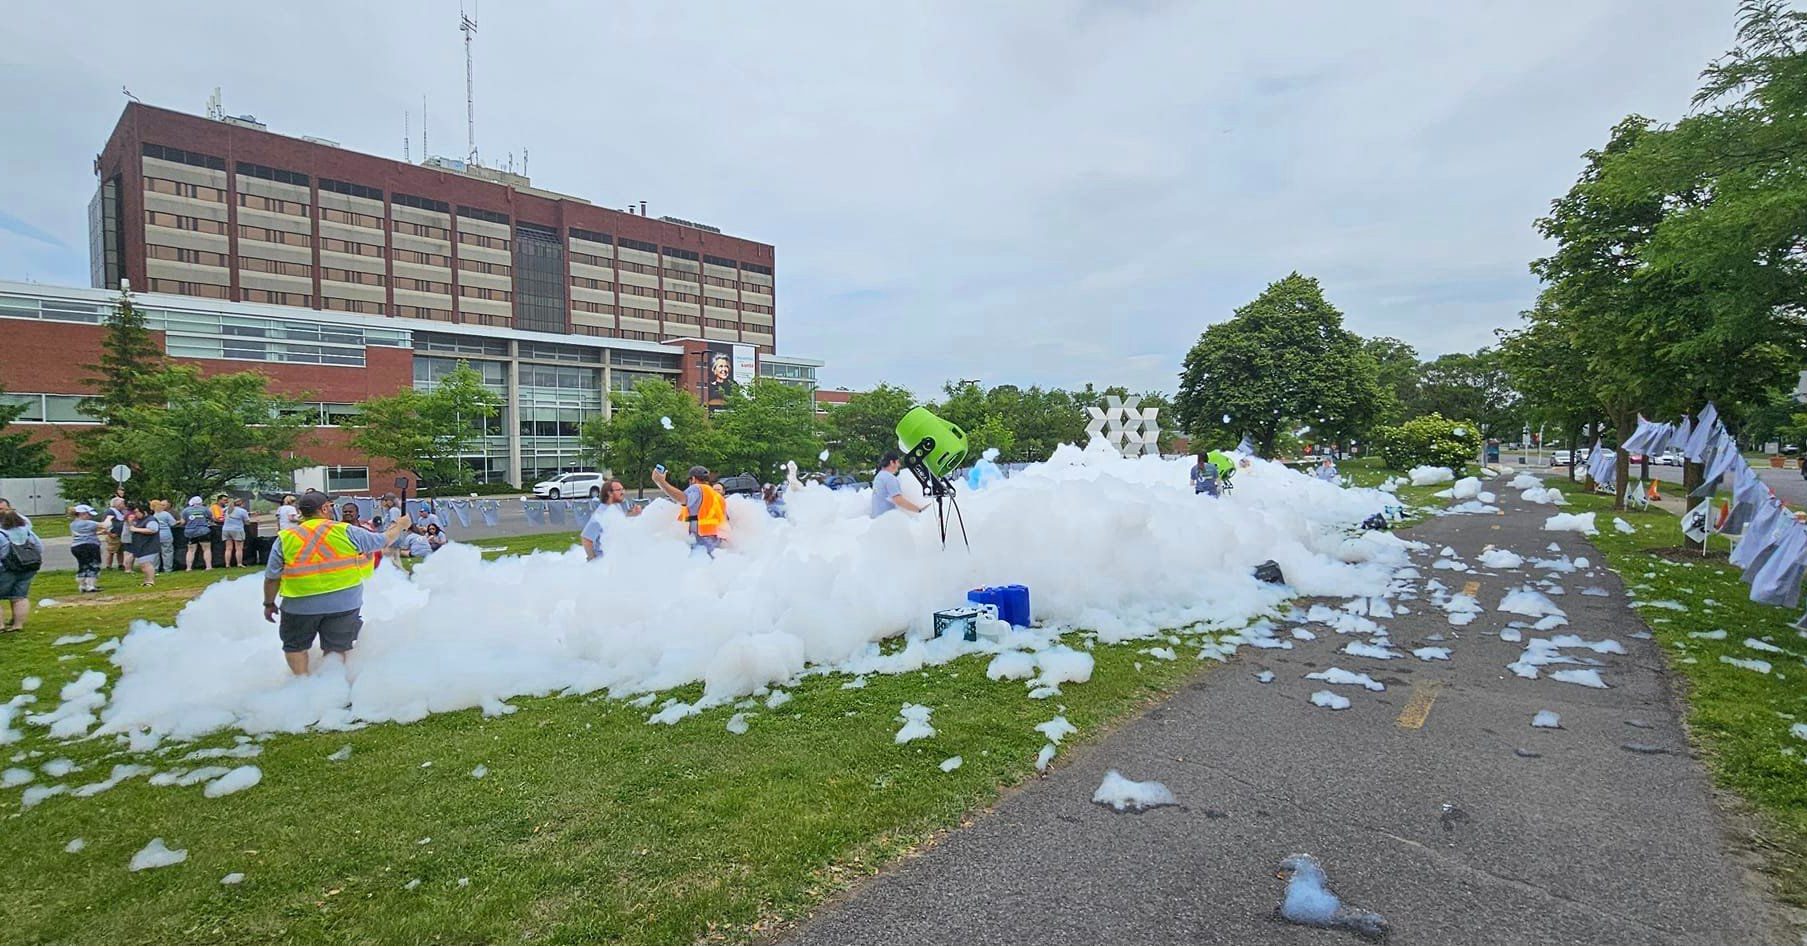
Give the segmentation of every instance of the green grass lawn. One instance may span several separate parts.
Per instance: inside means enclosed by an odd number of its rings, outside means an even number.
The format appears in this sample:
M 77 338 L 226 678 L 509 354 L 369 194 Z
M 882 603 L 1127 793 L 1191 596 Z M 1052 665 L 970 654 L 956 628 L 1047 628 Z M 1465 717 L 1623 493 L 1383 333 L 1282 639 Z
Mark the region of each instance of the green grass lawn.
M 1600 535 L 1592 539 L 1641 603 L 1673 601 L 1688 609 L 1684 612 L 1640 603 L 1637 608 L 1667 653 L 1669 667 L 1680 676 L 1687 703 L 1687 724 L 1716 780 L 1753 805 L 1765 830 L 1760 840 L 1785 901 L 1807 908 L 1807 742 L 1790 735 L 1790 724 L 1807 721 L 1807 639 L 1789 625 L 1800 612 L 1751 602 L 1738 570 L 1723 559 L 1728 543 L 1715 538 L 1709 546 L 1720 558 L 1685 557 L 1678 563 L 1652 551 L 1684 545 L 1677 516 L 1666 511 L 1612 513 L 1610 497 L 1575 492 L 1564 512 L 1596 511 Z M 1721 656 L 1769 660 L 1773 670 L 1768 675 L 1719 661 Z M 1742 645 L 1748 637 L 1784 648 L 1786 653 L 1768 653 Z M 1616 515 L 1636 527 L 1635 534 L 1623 534 L 1612 526 Z M 1693 632 L 1725 631 L 1724 640 L 1692 637 Z
M 69 518 L 65 515 L 51 515 L 47 514 L 32 517 L 32 529 L 40 538 L 66 537 L 70 535 L 69 524 Z
M 667 726 L 647 725 L 649 711 L 597 695 L 514 700 L 518 713 L 489 719 L 472 710 L 350 732 L 274 736 L 262 742 L 263 783 L 235 795 L 204 799 L 201 787 L 152 787 L 140 776 L 90 798 L 53 797 L 21 813 L 21 788 L 0 791 L 0 930 L 10 942 L 678 942 L 758 939 L 1028 778 L 1043 738 L 1031 728 L 1063 709 L 1084 741 L 1190 678 L 1199 665 L 1185 648 L 1179 661 L 1161 662 L 1124 645 L 1097 648 L 1094 679 L 1050 700 L 1030 701 L 1022 682 L 991 682 L 978 656 L 919 673 L 871 677 L 862 689 L 844 689 L 845 675 L 808 677 L 778 709 L 755 708 L 744 736 L 725 731 L 727 707 Z M 95 647 L 139 617 L 166 622 L 213 574 L 164 576 L 153 590 L 111 577 L 106 601 L 38 610 L 25 634 L 0 637 L 0 697 L 15 693 L 26 675 L 43 677 L 36 712 L 55 707 L 57 689 L 88 667 L 116 673 Z M 115 762 L 145 762 L 170 771 L 190 746 L 130 757 L 109 739 L 57 745 L 28 725 L 24 741 L 5 747 L 6 766 L 32 766 L 65 756 L 83 768 L 59 780 L 72 787 L 104 779 Z M 936 737 L 900 746 L 892 741 L 904 701 L 931 705 Z M 127 863 L 153 836 L 189 853 L 183 864 L 130 874 Z M 33 596 L 74 599 L 69 572 L 40 575 Z M 569 543 L 570 534 L 482 541 L 512 551 Z M 97 640 L 57 647 L 54 638 L 91 632 Z M 659 695 L 693 701 L 701 692 L 695 685 Z M 957 754 L 965 763 L 948 774 L 937 765 Z M 218 883 L 230 871 L 246 874 L 237 887 Z M 232 746 L 232 736 L 220 733 L 205 745 Z M 63 850 L 77 836 L 87 844 L 78 854 Z M 281 660 L 273 628 L 269 660 Z M 347 744 L 349 760 L 327 760 Z

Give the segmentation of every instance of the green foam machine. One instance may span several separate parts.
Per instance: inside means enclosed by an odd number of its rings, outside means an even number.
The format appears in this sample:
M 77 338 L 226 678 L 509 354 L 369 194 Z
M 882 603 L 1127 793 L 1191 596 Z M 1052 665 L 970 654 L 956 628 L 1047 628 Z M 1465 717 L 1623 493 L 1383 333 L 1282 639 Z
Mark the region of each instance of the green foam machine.
M 935 499 L 942 540 L 945 547 L 950 509 L 960 528 L 963 542 L 967 542 L 963 519 L 959 511 L 951 476 L 964 461 L 967 450 L 966 434 L 957 426 L 939 417 L 924 406 L 916 406 L 906 413 L 896 426 L 899 447 L 905 451 L 901 464 L 913 474 L 927 494 Z

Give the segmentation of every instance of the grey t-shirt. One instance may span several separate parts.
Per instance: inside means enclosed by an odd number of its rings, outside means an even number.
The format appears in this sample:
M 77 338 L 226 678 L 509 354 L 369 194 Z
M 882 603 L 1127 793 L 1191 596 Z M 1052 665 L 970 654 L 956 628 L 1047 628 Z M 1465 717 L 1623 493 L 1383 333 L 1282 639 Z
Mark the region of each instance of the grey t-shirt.
M 71 547 L 88 545 L 99 546 L 100 525 L 98 521 L 91 519 L 72 519 L 70 523 Z
M 161 510 L 151 515 L 158 528 L 159 543 L 168 544 L 173 541 L 172 528 L 176 521 L 174 516 L 166 510 Z
M 687 519 L 689 530 L 692 536 L 698 535 L 699 526 L 698 521 L 703 498 L 702 489 L 699 485 L 692 484 L 687 486 L 684 492 L 686 508 L 689 514 Z
M 224 516 L 223 531 L 238 534 L 243 534 L 251 515 L 246 507 L 235 506 L 225 512 Z
M 902 495 L 902 487 L 897 475 L 893 472 L 881 470 L 876 473 L 872 482 L 871 517 L 876 518 L 897 508 L 892 499 Z
M 362 585 L 317 595 L 283 598 L 281 610 L 294 614 L 330 614 L 358 609 L 362 603 Z M 346 534 L 360 553 L 370 554 L 381 550 L 385 544 L 384 535 L 355 526 L 347 526 Z M 266 569 L 266 578 L 279 579 L 285 563 L 283 546 L 279 538 L 272 546 Z

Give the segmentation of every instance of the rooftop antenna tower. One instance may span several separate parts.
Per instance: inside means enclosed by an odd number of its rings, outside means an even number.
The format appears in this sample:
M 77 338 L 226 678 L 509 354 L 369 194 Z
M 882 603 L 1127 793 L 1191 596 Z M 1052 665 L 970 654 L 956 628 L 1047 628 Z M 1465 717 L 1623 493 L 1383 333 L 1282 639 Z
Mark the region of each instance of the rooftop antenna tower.
M 460 29 L 464 34 L 467 81 L 467 136 L 468 148 L 467 163 L 476 166 L 479 162 L 474 129 L 474 76 L 472 56 L 472 41 L 477 29 L 477 7 L 474 1 L 471 14 L 465 14 L 462 5 L 460 15 L 461 22 Z
M 404 109 L 404 163 L 411 163 L 410 136 L 410 113 Z
M 218 121 L 223 119 L 223 108 L 221 102 L 221 88 L 217 86 L 213 89 L 212 94 L 207 101 L 206 114 L 209 119 Z
M 423 93 L 422 100 L 422 146 L 423 162 L 432 156 L 428 148 L 427 96 Z

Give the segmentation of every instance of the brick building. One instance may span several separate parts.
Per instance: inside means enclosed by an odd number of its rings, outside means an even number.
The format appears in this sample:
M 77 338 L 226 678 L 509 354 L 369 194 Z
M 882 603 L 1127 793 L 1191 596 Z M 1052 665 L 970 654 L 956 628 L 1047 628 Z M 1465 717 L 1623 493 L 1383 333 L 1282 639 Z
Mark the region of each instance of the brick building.
M 306 454 L 323 466 L 305 475 L 346 490 L 388 478 L 348 448 L 337 424 L 360 400 L 411 385 L 428 389 L 461 358 L 470 362 L 507 404 L 480 452 L 465 459 L 481 480 L 523 483 L 584 464 L 576 429 L 586 417 L 609 411 L 606 392 L 628 390 L 643 377 L 665 377 L 709 402 L 718 395 L 710 369 L 726 362 L 736 382 L 762 376 L 813 388 L 819 360 L 776 354 L 774 247 L 690 222 L 613 209 L 535 187 L 525 176 L 435 158 L 418 165 L 353 152 L 327 141 L 274 134 L 250 118 L 203 118 L 131 102 L 93 165 L 99 182 L 89 210 L 92 290 L 0 282 L 0 374 L 9 400 L 29 406 L 23 423 L 43 425 L 64 465 L 69 448 L 51 429 L 85 422 L 73 409 L 83 392 L 75 366 L 95 361 L 103 322 L 122 279 L 129 281 L 168 355 L 210 371 L 261 370 L 277 392 L 308 398 L 321 414 Z

